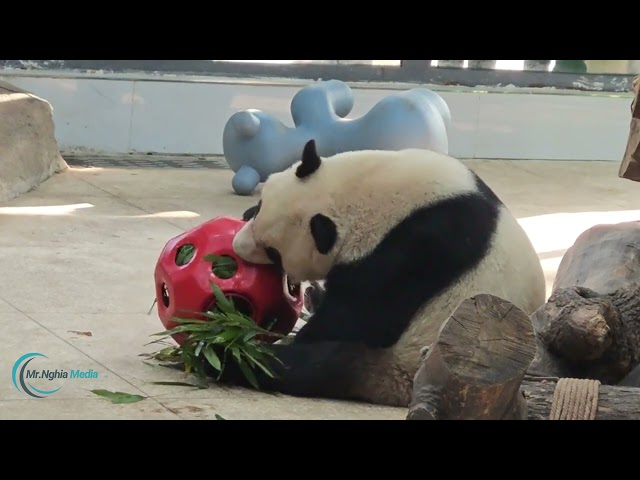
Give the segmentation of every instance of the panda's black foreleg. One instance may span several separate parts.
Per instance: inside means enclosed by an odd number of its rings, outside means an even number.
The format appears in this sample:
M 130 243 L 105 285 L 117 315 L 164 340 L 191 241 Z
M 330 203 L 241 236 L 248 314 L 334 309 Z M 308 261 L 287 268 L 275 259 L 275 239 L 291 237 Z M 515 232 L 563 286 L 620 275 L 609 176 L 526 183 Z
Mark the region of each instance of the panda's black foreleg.
M 269 376 L 260 368 L 252 369 L 261 390 L 276 391 L 287 394 L 303 396 L 322 396 L 333 391 L 338 392 L 345 392 L 353 381 L 350 375 L 345 374 L 345 365 L 355 365 L 362 356 L 365 348 L 358 345 L 335 342 L 324 342 L 313 344 L 299 344 L 293 343 L 284 345 L 276 344 L 271 346 L 277 360 L 272 358 L 266 366 L 273 376 Z M 249 387 L 250 383 L 236 363 L 231 360 L 225 366 L 223 374 L 220 379 L 224 382 Z M 216 371 L 211 371 L 212 375 L 216 375 Z
M 276 378 L 271 378 L 260 369 L 253 370 L 261 390 L 278 392 L 295 396 L 356 400 L 393 406 L 407 407 L 410 402 L 412 379 L 394 367 L 393 359 L 388 358 L 391 352 L 383 349 L 372 349 L 360 344 L 336 341 L 327 341 L 312 343 L 294 343 L 272 346 L 279 361 L 271 361 L 268 367 Z M 250 387 L 249 383 L 235 363 L 229 362 L 220 381 Z

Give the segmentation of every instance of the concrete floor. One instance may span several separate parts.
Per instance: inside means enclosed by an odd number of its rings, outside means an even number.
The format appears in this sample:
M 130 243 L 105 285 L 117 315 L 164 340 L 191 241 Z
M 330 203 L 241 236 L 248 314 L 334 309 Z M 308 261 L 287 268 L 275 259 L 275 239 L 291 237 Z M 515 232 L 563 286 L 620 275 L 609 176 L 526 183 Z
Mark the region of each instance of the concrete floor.
M 152 381 L 184 381 L 181 372 L 144 363 L 140 353 L 157 351 L 158 345 L 144 346 L 162 327 L 154 309 L 148 316 L 154 298 L 153 271 L 157 258 L 167 239 L 218 214 L 238 215 L 256 200 L 237 196 L 230 192 L 230 170 L 81 168 L 56 175 L 34 191 L 0 205 L 0 261 L 6 273 L 0 277 L 0 316 L 5 338 L 0 356 L 0 419 L 214 419 L 216 414 L 228 419 L 404 419 L 406 410 L 344 402 L 294 398 L 214 386 L 204 391 L 187 387 L 152 385 Z M 539 251 L 550 289 L 561 256 L 581 232 L 595 224 L 639 219 L 640 185 L 617 178 L 618 164 L 601 162 L 471 161 L 467 162 L 489 183 L 519 218 Z M 41 352 L 49 358 L 33 360 L 37 368 L 90 370 L 97 372 L 99 378 L 79 379 L 30 380 L 37 389 L 63 388 L 44 399 L 34 399 L 15 389 L 10 377 L 15 360 L 27 352 Z M 95 388 L 143 395 L 146 399 L 132 404 L 114 404 L 89 392 Z

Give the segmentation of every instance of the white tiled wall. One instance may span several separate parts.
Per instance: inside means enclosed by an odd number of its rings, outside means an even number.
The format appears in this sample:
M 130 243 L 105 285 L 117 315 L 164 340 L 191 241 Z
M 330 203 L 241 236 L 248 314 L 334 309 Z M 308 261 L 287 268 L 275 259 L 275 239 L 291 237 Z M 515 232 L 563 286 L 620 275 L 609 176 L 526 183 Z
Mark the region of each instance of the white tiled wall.
M 631 98 L 617 98 L 582 95 L 528 95 L 490 94 L 479 96 L 479 105 L 476 135 L 477 141 L 474 153 L 474 158 L 505 158 L 603 160 L 622 161 L 629 130 Z
M 227 119 L 237 110 L 255 108 L 269 112 L 291 127 L 290 101 L 301 86 L 255 85 L 247 83 L 209 83 L 186 81 L 150 81 L 14 76 L 7 76 L 0 79 L 12 83 L 48 100 L 53 104 L 57 138 L 63 150 L 82 148 L 107 153 L 141 152 L 222 154 L 222 132 Z M 453 124 L 450 134 L 450 154 L 463 158 L 543 159 L 620 161 L 624 152 L 629 128 L 631 99 L 629 95 L 615 96 L 457 92 L 444 91 L 440 94 L 447 101 L 452 112 Z M 354 88 L 355 106 L 350 116 L 361 116 L 392 90 Z
M 79 146 L 109 152 L 126 152 L 129 148 L 131 128 L 131 113 L 132 83 L 106 80 L 90 80 L 18 77 L 9 77 L 1 79 L 29 91 L 49 101 L 53 105 L 56 136 L 61 148 Z

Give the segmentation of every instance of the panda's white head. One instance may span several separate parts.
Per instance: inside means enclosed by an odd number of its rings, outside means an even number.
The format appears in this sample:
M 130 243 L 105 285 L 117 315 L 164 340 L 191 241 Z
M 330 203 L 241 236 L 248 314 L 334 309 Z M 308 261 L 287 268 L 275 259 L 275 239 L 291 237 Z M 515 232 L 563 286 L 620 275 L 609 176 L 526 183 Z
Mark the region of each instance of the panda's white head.
M 323 190 L 318 173 L 322 161 L 317 153 L 315 143 L 312 139 L 305 145 L 301 161 L 285 171 L 271 175 L 264 185 L 256 214 L 238 233 L 234 238 L 233 249 L 242 258 L 247 261 L 260 264 L 269 263 L 279 264 L 292 280 L 297 282 L 324 278 L 335 261 L 338 239 L 338 227 L 330 215 L 333 210 L 330 191 Z
M 475 180 L 472 174 L 463 164 L 448 156 L 424 150 L 347 152 L 323 159 L 317 154 L 315 140 L 310 140 L 304 147 L 301 160 L 287 170 L 271 175 L 264 184 L 256 214 L 236 235 L 233 242 L 234 252 L 246 261 L 259 264 L 272 263 L 279 264 L 293 282 L 325 279 L 334 265 L 355 261 L 371 252 L 394 226 L 417 207 L 450 195 L 476 189 Z

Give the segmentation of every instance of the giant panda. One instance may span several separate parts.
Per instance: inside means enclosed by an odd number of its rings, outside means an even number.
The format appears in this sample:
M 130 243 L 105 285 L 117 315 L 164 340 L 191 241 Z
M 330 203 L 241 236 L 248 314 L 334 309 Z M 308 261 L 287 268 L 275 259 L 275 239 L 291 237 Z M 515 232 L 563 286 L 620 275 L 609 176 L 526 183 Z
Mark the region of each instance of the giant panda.
M 259 204 L 245 212 L 246 223 L 233 239 L 234 252 L 249 263 L 275 263 L 295 282 L 324 280 L 323 300 L 291 343 L 273 346 L 278 360 L 270 364 L 275 379 L 257 371 L 260 388 L 292 395 L 352 400 L 392 406 L 408 407 L 421 349 L 433 342 L 440 326 L 466 297 L 487 292 L 508 300 L 530 314 L 545 301 L 545 282 L 541 265 L 529 238 L 503 203 L 475 173 L 455 158 L 428 150 L 412 149 L 401 151 L 357 151 L 321 158 L 312 139 L 305 145 L 300 161 L 285 171 L 271 175 L 263 186 Z M 244 383 L 242 374 L 229 362 L 221 381 Z

